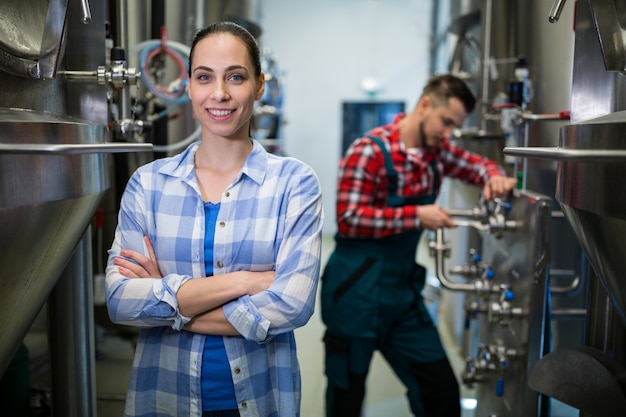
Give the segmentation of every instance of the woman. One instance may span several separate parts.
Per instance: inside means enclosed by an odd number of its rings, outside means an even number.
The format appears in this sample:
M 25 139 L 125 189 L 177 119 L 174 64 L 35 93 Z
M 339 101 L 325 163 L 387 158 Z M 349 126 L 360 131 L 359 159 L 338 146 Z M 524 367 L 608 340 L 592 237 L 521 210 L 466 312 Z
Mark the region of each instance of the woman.
M 127 396 L 125 416 L 299 416 L 301 387 L 293 329 L 304 325 L 313 313 L 320 267 L 322 215 L 320 183 L 312 169 L 298 160 L 268 154 L 259 143 L 249 138 L 250 122 L 255 100 L 260 99 L 265 89 L 257 42 L 245 29 L 231 22 L 218 22 L 196 33 L 189 56 L 189 95 L 195 116 L 202 124 L 202 138 L 179 155 L 152 162 L 134 172 L 122 197 L 118 224 L 107 267 L 107 303 L 112 321 L 141 327 Z

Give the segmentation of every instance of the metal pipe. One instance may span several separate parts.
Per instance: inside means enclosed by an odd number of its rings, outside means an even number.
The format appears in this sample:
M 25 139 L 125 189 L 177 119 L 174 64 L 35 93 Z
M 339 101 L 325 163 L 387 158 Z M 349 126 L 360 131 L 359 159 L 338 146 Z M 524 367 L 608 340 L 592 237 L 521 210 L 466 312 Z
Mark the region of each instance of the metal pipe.
M 472 217 L 472 218 L 476 217 L 476 210 L 472 209 L 448 209 L 448 214 L 452 217 Z
M 84 144 L 0 144 L 0 154 L 47 154 L 58 155 L 81 154 L 106 153 L 150 152 L 153 147 L 150 143 L 116 143 Z
M 559 121 L 568 120 L 567 116 L 560 114 L 537 114 L 526 112 L 522 112 L 520 116 L 522 120 L 527 122 L 534 121 Z
M 444 263 L 444 252 L 448 249 L 444 243 L 443 234 L 443 228 L 436 229 L 436 240 L 435 245 L 430 247 L 435 251 L 436 267 L 436 275 L 444 288 L 454 291 L 465 291 L 470 292 L 476 289 L 474 284 L 464 283 L 456 283 L 448 279 L 445 272 Z
M 195 28 L 196 30 L 202 28 L 206 26 L 206 12 L 205 1 L 203 0 L 197 0 L 195 6 Z
M 528 174 L 528 161 L 525 157 L 522 162 L 522 179 L 521 190 L 527 190 Z M 530 128 L 528 123 L 524 123 L 524 134 L 523 147 L 528 149 L 529 145 L 529 130 Z
M 558 309 L 552 309 L 551 314 L 552 318 L 571 318 L 584 319 L 587 314 L 587 310 L 580 308 L 560 308 Z
M 551 218 L 555 219 L 560 218 L 565 218 L 564 213 L 564 212 L 559 210 L 555 210 L 551 212 Z
M 482 223 L 479 221 L 457 220 L 455 220 L 455 224 L 458 226 L 465 227 L 472 227 L 480 231 L 489 231 L 490 229 L 490 225 L 488 224 Z
M 115 45 L 124 49 L 124 51 L 129 51 L 128 30 L 128 9 L 127 0 L 118 0 L 116 10 L 117 27 L 116 38 L 118 45 Z
M 565 270 L 551 269 L 549 273 L 550 280 L 559 276 L 567 277 L 569 276 L 573 277 L 572 282 L 567 286 L 551 286 L 550 291 L 553 294 L 571 294 L 575 293 L 579 290 L 582 280 L 581 282 L 580 276 L 576 274 L 576 271 L 572 270 Z
M 564 5 L 566 0 L 555 0 L 555 1 L 550 11 L 550 15 L 549 15 L 548 19 L 550 23 L 556 23 L 559 19 Z
M 49 342 L 51 370 L 52 412 L 54 416 L 74 417 L 97 416 L 95 377 L 95 340 L 94 333 L 91 231 L 91 226 L 88 226 L 81 240 L 77 245 L 71 258 L 50 296 L 48 305 L 49 319 Z
M 81 0 L 81 7 L 83 16 L 81 20 L 82 24 L 86 24 L 90 23 L 92 18 L 90 9 L 89 0 Z
M 85 70 L 81 71 L 77 70 L 62 70 L 57 72 L 57 74 L 63 76 L 66 80 L 71 81 L 76 81 L 87 82 L 98 81 L 98 71 L 89 71 Z
M 489 101 L 489 87 L 491 55 L 491 45 L 492 13 L 492 0 L 486 0 L 484 3 L 484 20 L 483 22 L 485 30 L 484 37 L 483 61 L 482 74 L 482 86 L 481 97 L 483 104 Z M 486 132 L 486 119 L 481 116 L 481 129 Z
M 574 161 L 592 161 L 615 162 L 621 161 L 626 158 L 626 150 L 620 149 L 566 149 L 558 147 L 505 147 L 502 152 L 506 155 L 517 156 L 525 158 L 529 158 Z

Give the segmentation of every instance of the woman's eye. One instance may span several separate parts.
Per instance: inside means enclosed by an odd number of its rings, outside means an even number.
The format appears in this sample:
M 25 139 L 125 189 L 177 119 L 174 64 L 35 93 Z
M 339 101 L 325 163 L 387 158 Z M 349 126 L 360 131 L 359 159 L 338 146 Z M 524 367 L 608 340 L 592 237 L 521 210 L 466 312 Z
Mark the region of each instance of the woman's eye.
M 245 77 L 243 75 L 239 74 L 234 74 L 232 75 L 231 75 L 230 79 L 234 81 L 240 82 L 245 80 Z
M 210 76 L 207 74 L 199 74 L 197 77 L 198 80 L 201 81 L 206 81 L 210 79 Z

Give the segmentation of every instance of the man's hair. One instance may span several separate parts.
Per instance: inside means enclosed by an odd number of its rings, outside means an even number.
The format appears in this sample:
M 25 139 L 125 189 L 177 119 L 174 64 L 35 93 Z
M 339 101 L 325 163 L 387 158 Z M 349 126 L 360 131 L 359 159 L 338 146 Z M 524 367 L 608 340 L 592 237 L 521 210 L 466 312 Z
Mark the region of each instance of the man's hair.
M 450 74 L 444 74 L 431 77 L 424 88 L 420 99 L 426 96 L 430 97 L 437 106 L 446 102 L 453 97 L 461 101 L 468 115 L 474 110 L 476 102 L 476 98 L 463 80 Z

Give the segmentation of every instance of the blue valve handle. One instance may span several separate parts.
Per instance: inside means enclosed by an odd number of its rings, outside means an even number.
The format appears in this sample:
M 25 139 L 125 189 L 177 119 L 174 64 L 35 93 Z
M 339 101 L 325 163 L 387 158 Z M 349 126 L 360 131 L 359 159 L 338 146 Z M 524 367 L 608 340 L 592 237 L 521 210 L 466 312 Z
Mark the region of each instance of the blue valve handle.
M 495 396 L 502 397 L 504 394 L 504 379 L 502 378 L 498 378 L 496 386 Z

